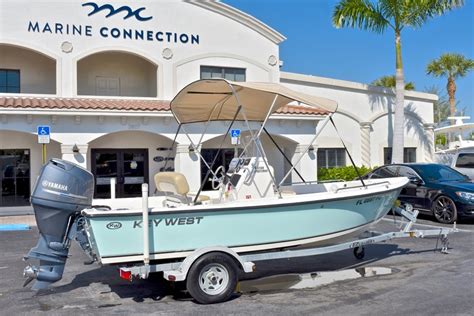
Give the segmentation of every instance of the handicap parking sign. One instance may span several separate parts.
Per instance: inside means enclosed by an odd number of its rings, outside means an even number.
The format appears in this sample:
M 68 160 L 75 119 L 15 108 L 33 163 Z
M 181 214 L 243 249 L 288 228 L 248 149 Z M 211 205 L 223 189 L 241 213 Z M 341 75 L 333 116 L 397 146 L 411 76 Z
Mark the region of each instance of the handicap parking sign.
M 239 145 L 240 143 L 240 130 L 238 129 L 234 129 L 236 130 L 231 130 L 231 144 L 234 145 Z
M 37 127 L 38 143 L 42 144 L 46 144 L 50 143 L 50 127 L 48 126 L 39 126 Z
M 240 131 L 241 133 L 240 129 L 233 129 L 235 130 L 231 130 L 231 137 L 240 137 Z

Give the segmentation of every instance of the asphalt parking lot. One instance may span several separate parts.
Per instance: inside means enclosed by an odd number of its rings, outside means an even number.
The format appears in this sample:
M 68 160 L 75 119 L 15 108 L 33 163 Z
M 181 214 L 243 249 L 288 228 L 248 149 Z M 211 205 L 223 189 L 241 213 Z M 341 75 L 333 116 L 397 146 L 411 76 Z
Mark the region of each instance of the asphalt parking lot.
M 166 284 L 159 275 L 130 283 L 119 278 L 115 267 L 100 267 L 96 264 L 83 265 L 87 258 L 74 243 L 63 278 L 53 289 L 37 293 L 22 287 L 23 281 L 22 272 L 25 264 L 21 259 L 36 242 L 38 233 L 35 228 L 29 231 L 0 232 L 0 274 L 0 315 L 40 314 L 67 315 L 85 314 L 89 315 L 110 314 L 171 314 L 175 315 L 202 314 L 210 315 L 219 314 L 286 315 L 294 314 L 349 315 L 398 315 L 402 314 L 425 315 L 472 315 L 474 311 L 472 300 L 474 296 L 474 221 L 457 224 L 460 232 L 450 235 L 450 254 L 446 255 L 433 251 L 437 239 L 401 239 L 368 246 L 364 260 L 359 261 L 348 251 L 327 255 L 284 260 L 260 262 L 257 266 L 258 271 L 245 277 L 251 279 L 289 273 L 303 273 L 317 271 L 335 271 L 357 267 L 379 267 L 392 268 L 394 274 L 336 282 L 316 288 L 297 290 L 282 289 L 251 293 L 237 294 L 228 302 L 208 306 L 196 304 L 179 286 L 175 287 Z M 390 216 L 376 226 L 378 230 L 387 231 L 393 228 Z M 430 225 L 441 226 L 423 218 L 415 228 L 425 229 Z

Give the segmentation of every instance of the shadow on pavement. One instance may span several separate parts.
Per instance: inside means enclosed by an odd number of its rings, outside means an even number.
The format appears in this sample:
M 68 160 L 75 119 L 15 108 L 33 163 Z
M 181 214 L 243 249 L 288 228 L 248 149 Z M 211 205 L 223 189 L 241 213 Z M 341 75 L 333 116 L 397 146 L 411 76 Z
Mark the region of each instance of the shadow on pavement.
M 36 296 L 46 296 L 70 292 L 77 289 L 89 286 L 93 283 L 101 283 L 111 289 L 97 294 L 112 292 L 122 298 L 129 298 L 136 302 L 142 302 L 148 299 L 158 301 L 170 295 L 176 300 L 192 300 L 185 290 L 184 282 L 178 282 L 174 283 L 165 281 L 160 273 L 151 274 L 149 278 L 145 280 L 135 279 L 130 283 L 119 278 L 117 266 L 104 266 L 89 271 L 77 274 L 69 284 L 56 287 L 46 291 L 40 291 Z M 401 248 L 395 244 L 374 244 L 366 247 L 366 256 L 364 260 L 358 260 L 353 256 L 352 252 L 348 250 L 326 255 L 255 262 L 258 270 L 252 273 L 240 275 L 240 280 L 243 281 L 275 275 L 288 274 L 343 270 L 366 266 L 391 256 L 397 256 L 427 252 L 432 252 L 433 249 L 418 251 L 412 251 L 407 248 Z

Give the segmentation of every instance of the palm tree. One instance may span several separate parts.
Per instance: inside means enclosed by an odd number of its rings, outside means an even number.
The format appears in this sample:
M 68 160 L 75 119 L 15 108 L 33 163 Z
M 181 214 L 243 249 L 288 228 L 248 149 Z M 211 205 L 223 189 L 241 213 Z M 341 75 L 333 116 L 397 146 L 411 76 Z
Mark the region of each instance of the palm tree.
M 395 75 L 390 75 L 392 76 L 383 76 L 375 80 L 371 83 L 371 85 L 376 86 L 388 88 L 395 88 L 396 84 L 396 80 Z M 413 82 L 409 82 L 405 83 L 405 90 L 415 90 L 415 86 Z
M 334 10 L 332 19 L 335 27 L 349 27 L 362 29 L 372 31 L 378 33 L 382 33 L 390 28 L 394 31 L 395 39 L 396 63 L 396 101 L 394 119 L 392 163 L 403 162 L 404 136 L 404 80 L 401 45 L 401 32 L 406 27 L 421 27 L 428 19 L 442 14 L 464 4 L 464 0 L 380 0 L 376 1 L 366 0 L 340 0 Z
M 474 60 L 467 58 L 460 54 L 451 53 L 447 53 L 442 55 L 437 59 L 433 60 L 427 65 L 426 69 L 426 73 L 435 77 L 447 77 L 447 90 L 449 97 L 450 111 L 450 115 L 453 116 L 456 114 L 456 105 L 455 96 L 456 88 L 455 79 L 466 76 L 468 72 L 474 69 Z

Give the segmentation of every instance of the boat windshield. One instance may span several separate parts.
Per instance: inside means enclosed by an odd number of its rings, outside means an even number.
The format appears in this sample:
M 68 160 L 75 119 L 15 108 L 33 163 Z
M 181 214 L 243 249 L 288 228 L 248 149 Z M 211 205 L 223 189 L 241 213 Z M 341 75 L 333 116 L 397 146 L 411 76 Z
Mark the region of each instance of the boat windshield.
M 417 166 L 415 169 L 420 175 L 423 179 L 430 181 L 438 182 L 453 181 L 464 181 L 468 178 L 466 176 L 447 166 L 434 164 L 430 165 Z

